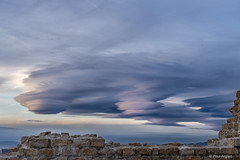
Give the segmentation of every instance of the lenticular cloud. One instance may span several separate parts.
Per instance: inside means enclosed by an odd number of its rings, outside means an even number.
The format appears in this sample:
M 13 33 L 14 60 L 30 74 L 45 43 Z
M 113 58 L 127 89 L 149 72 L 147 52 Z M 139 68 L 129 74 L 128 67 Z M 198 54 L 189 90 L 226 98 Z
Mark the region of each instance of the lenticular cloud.
M 113 56 L 94 56 L 90 59 L 86 57 L 71 63 L 48 67 L 44 69 L 33 72 L 24 82 L 25 86 L 32 86 L 31 90 L 20 95 L 15 98 L 20 104 L 26 107 L 32 112 L 39 114 L 55 114 L 60 113 L 72 115 L 74 114 L 81 115 L 100 115 L 107 117 L 130 118 L 148 120 L 148 124 L 165 125 L 180 125 L 180 122 L 191 122 L 208 123 L 207 118 L 211 117 L 212 111 L 207 110 L 208 105 L 203 105 L 201 110 L 195 110 L 190 107 L 197 106 L 197 99 L 186 100 L 187 103 L 182 103 L 173 106 L 166 104 L 160 101 L 171 97 L 178 96 L 178 94 L 188 93 L 202 84 L 196 82 L 201 78 L 185 65 L 177 64 L 165 64 L 159 62 L 159 58 L 157 54 L 150 55 L 155 58 L 150 59 L 143 54 L 121 54 Z M 217 117 L 222 117 L 219 113 Z

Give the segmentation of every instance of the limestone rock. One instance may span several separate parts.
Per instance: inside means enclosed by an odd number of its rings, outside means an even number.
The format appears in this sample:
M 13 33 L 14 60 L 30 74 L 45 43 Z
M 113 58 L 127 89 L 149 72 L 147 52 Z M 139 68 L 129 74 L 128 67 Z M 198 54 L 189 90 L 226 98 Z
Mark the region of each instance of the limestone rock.
M 234 143 L 233 141 L 233 146 L 238 147 L 240 147 L 240 138 L 236 138 L 238 139 L 233 139 Z
M 200 148 L 196 148 L 195 150 L 195 154 L 199 156 L 203 156 L 207 155 L 207 151 L 206 148 L 202 147 Z
M 122 155 L 125 156 L 130 156 L 135 155 L 135 149 L 133 148 L 122 148 Z
M 240 91 L 237 91 L 236 96 L 238 100 L 240 97 Z
M 38 154 L 38 150 L 37 149 L 29 148 L 30 149 L 26 149 L 25 153 L 26 151 L 26 155 L 31 157 L 32 156 L 37 156 Z
M 61 138 L 69 138 L 69 133 L 62 132 L 61 134 Z
M 100 152 L 97 152 L 101 155 L 109 155 L 107 156 L 111 155 L 114 155 L 115 151 L 114 152 L 113 148 L 109 147 L 106 147 L 104 148 L 98 151 Z
M 105 139 L 101 138 L 95 138 L 91 139 L 91 146 L 94 147 L 104 147 L 105 145 Z
M 26 143 L 29 138 L 28 136 L 23 136 L 21 139 L 21 144 L 26 144 Z
M 150 156 L 152 154 L 152 150 L 150 148 L 144 147 L 140 147 L 142 148 L 136 148 L 136 150 L 137 154 Z
M 35 138 L 37 139 L 33 138 L 35 139 L 30 139 L 28 142 L 29 147 L 32 148 L 48 148 L 50 145 L 50 140 L 49 139 L 45 139 L 37 138 L 39 139 Z
M 166 154 L 169 155 L 178 155 L 179 153 L 179 148 L 177 147 L 168 147 L 166 150 Z
M 208 142 L 208 146 L 218 146 L 219 144 L 219 140 L 216 138 L 212 138 L 214 139 L 209 139 Z
M 237 148 L 231 148 L 227 147 L 229 148 L 221 148 L 221 153 L 225 155 L 234 155 L 238 154 L 238 152 Z
M 212 155 L 218 155 L 222 152 L 220 152 L 220 148 L 218 147 L 208 147 L 207 150 L 208 153 Z
M 97 152 L 96 148 L 83 148 L 82 152 L 83 156 L 93 156 L 97 154 Z
M 120 156 L 122 156 L 123 152 L 123 149 L 121 148 L 117 148 L 116 150 L 116 154 Z
M 51 134 L 51 131 L 45 131 L 47 132 L 43 132 L 39 134 L 39 137 L 43 137 L 47 135 Z
M 90 145 L 90 139 L 79 137 L 78 138 L 74 138 L 73 141 L 73 146 L 81 148 L 84 147 L 89 147 Z
M 68 146 L 72 145 L 73 141 L 68 139 L 52 139 L 51 142 L 51 146 L 53 147 L 64 146 Z
M 180 153 L 182 155 L 188 156 L 193 155 L 194 155 L 194 149 L 192 148 L 181 148 Z
M 54 154 L 53 149 L 51 148 L 43 148 L 45 149 L 40 149 L 39 151 L 40 155 L 47 156 L 53 156 Z

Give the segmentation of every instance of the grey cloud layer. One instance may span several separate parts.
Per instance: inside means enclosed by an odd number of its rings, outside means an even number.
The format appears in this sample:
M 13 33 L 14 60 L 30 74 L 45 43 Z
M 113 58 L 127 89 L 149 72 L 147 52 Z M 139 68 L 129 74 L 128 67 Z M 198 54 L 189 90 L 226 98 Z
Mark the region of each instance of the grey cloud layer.
M 70 64 L 65 64 L 33 72 L 28 79 L 24 81 L 26 86 L 33 86 L 32 91 L 20 95 L 15 99 L 24 106 L 28 107 L 30 111 L 41 114 L 54 114 L 62 112 L 65 114 L 90 115 L 100 115 L 104 117 L 110 117 L 131 118 L 144 120 L 148 120 L 149 124 L 166 125 L 180 125 L 176 122 L 198 122 L 208 124 L 210 128 L 216 128 L 219 121 L 208 120 L 208 118 L 218 118 L 229 117 L 229 113 L 226 111 L 234 97 L 232 92 L 220 95 L 219 89 L 225 89 L 222 85 L 227 81 L 233 85 L 226 86 L 229 89 L 235 89 L 234 84 L 237 84 L 234 79 L 223 79 L 225 76 L 224 72 L 219 73 L 219 69 L 215 70 L 211 65 L 207 66 L 209 72 L 204 73 L 197 69 L 201 66 L 194 66 L 187 64 L 165 64 L 157 62 L 161 59 L 161 54 L 148 54 L 121 54 L 113 56 L 103 55 L 99 56 L 85 57 Z M 193 98 L 184 100 L 190 105 L 185 105 L 169 106 L 157 101 L 163 100 L 169 97 L 176 97 L 179 95 L 193 92 L 193 97 L 196 90 L 198 94 L 203 92 L 213 95 L 219 95 L 200 98 Z M 199 110 L 194 110 L 189 107 L 203 107 Z M 211 78 L 207 77 L 211 71 Z M 219 76 L 222 80 L 218 80 Z
M 1 77 L 0 78 L 0 85 L 1 85 L 7 80 L 5 78 Z
M 0 4 L 0 57 L 0 66 L 10 67 L 14 66 L 23 68 L 29 66 L 34 67 L 37 71 L 32 71 L 29 78 L 24 81 L 25 87 L 31 90 L 16 97 L 18 102 L 33 112 L 41 114 L 54 114 L 59 113 L 85 115 L 100 115 L 106 117 L 118 117 L 148 120 L 150 124 L 173 125 L 180 125 L 176 122 L 202 122 L 215 130 L 220 120 L 209 120 L 209 118 L 225 118 L 229 116 L 227 109 L 234 98 L 233 93 L 240 87 L 239 82 L 239 29 L 239 1 L 234 0 L 230 1 L 224 0 L 220 2 L 216 0 L 195 2 L 189 0 L 181 1 L 135 0 L 109 1 L 105 0 L 87 1 L 32 1 L 2 0 Z M 170 106 L 157 101 L 166 99 L 170 97 L 183 97 L 189 105 Z M 194 110 L 188 107 L 203 107 L 199 110 Z

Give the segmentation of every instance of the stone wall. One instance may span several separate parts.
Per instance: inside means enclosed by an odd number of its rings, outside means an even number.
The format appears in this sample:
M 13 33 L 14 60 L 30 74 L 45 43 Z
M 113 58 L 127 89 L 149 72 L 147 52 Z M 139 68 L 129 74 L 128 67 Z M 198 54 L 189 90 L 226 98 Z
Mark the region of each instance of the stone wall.
M 219 157 L 228 159 L 231 158 L 240 158 L 238 148 L 239 150 L 240 143 L 236 142 L 233 147 L 227 146 L 228 147 L 205 146 L 203 147 L 195 145 L 189 146 L 183 145 L 179 143 L 171 143 L 163 145 L 149 145 L 138 143 L 130 143 L 127 145 L 120 145 L 120 143 L 108 142 L 110 143 L 105 144 L 105 139 L 93 134 L 91 135 L 82 135 L 84 136 L 74 135 L 71 136 L 67 133 L 63 133 L 59 134 L 48 132 L 44 132 L 36 136 L 22 137 L 21 144 L 14 148 L 10 149 L 8 153 L 4 155 L 0 156 L 0 160 L 8 160 L 6 159 L 15 160 L 23 159 L 32 160 L 48 160 L 52 159 L 57 160 L 112 160 L 118 159 L 131 160 L 139 160 L 144 159 L 148 160 L 167 159 L 187 159 L 191 160 L 213 159 Z
M 229 110 L 233 113 L 233 118 L 227 120 L 227 124 L 223 124 L 222 129 L 219 133 L 219 139 L 216 138 L 208 140 L 208 146 L 187 145 L 183 145 L 179 143 L 172 143 L 160 145 L 150 145 L 138 143 L 130 143 L 127 145 L 122 145 L 119 143 L 110 142 L 106 144 L 104 139 L 94 134 L 81 136 L 79 135 L 70 135 L 67 133 L 56 134 L 58 133 L 45 132 L 41 133 L 37 136 L 28 136 L 22 137 L 21 142 L 16 148 L 10 148 L 7 154 L 2 154 L 0 149 L 0 160 L 72 160 L 115 160 L 119 159 L 126 160 L 156 160 L 160 159 L 179 160 L 191 160 L 232 159 L 240 159 L 240 124 L 240 90 L 237 93 L 237 100 L 234 101 L 234 106 Z

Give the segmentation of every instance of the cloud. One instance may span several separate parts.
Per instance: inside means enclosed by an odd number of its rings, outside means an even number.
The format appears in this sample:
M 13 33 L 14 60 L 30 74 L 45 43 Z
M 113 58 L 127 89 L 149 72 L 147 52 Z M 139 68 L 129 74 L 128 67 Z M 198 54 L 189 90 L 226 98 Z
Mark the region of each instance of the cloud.
M 53 114 L 62 113 L 68 115 L 99 115 L 105 117 L 117 117 L 149 120 L 148 124 L 165 125 L 175 125 L 188 124 L 185 122 L 194 122 L 203 123 L 215 129 L 220 121 L 216 118 L 225 118 L 230 116 L 227 111 L 231 102 L 234 98 L 233 93 L 239 86 L 239 40 L 238 1 L 208 1 L 194 2 L 187 0 L 183 2 L 176 1 L 145 1 L 141 0 L 125 1 L 71 1 L 67 3 L 61 0 L 57 2 L 53 1 L 35 1 L 0 1 L 0 18 L 2 22 L 0 26 L 0 53 L 1 65 L 7 69 L 13 66 L 21 68 L 32 67 L 28 78 L 24 80 L 24 92 L 15 98 L 19 103 L 35 113 L 40 114 Z M 181 97 L 182 101 L 190 104 L 169 105 L 163 102 L 170 97 L 177 98 Z M 190 107 L 202 107 L 197 110 Z
M 37 123 L 44 122 L 42 120 L 26 120 L 29 122 Z
M 18 130 L 16 128 L 4 127 L 0 127 L 0 130 Z
M 180 64 L 176 63 L 170 64 L 159 63 L 162 54 L 146 54 L 140 53 L 138 54 L 121 54 L 113 56 L 105 55 L 97 55 L 89 57 L 83 57 L 68 64 L 63 64 L 32 72 L 28 79 L 24 79 L 25 86 L 30 86 L 29 91 L 20 95 L 15 98 L 19 103 L 26 107 L 31 111 L 38 114 L 53 114 L 62 113 L 68 115 L 99 115 L 104 117 L 121 118 L 131 118 L 150 121 L 147 124 L 178 126 L 188 122 L 193 122 L 204 123 L 210 128 L 215 129 L 217 121 L 212 124 L 213 121 L 207 120 L 210 118 L 216 118 L 229 117 L 230 115 L 225 113 L 229 106 L 225 106 L 225 103 L 229 105 L 233 98 L 232 96 L 233 92 L 226 94 L 207 92 L 218 96 L 212 96 L 200 98 L 185 98 L 186 105 L 181 104 L 173 106 L 165 104 L 163 100 L 172 97 L 176 97 L 182 94 L 194 93 L 198 90 L 197 94 L 204 93 L 210 89 L 216 91 L 224 80 L 220 80 L 219 84 L 212 85 L 219 73 L 212 68 L 212 77 L 207 77 L 208 72 L 199 74 L 198 66 L 189 67 L 188 64 Z M 202 107 L 198 110 L 192 109 L 191 107 Z
M 2 85 L 6 80 L 6 78 L 0 77 L 0 85 Z

